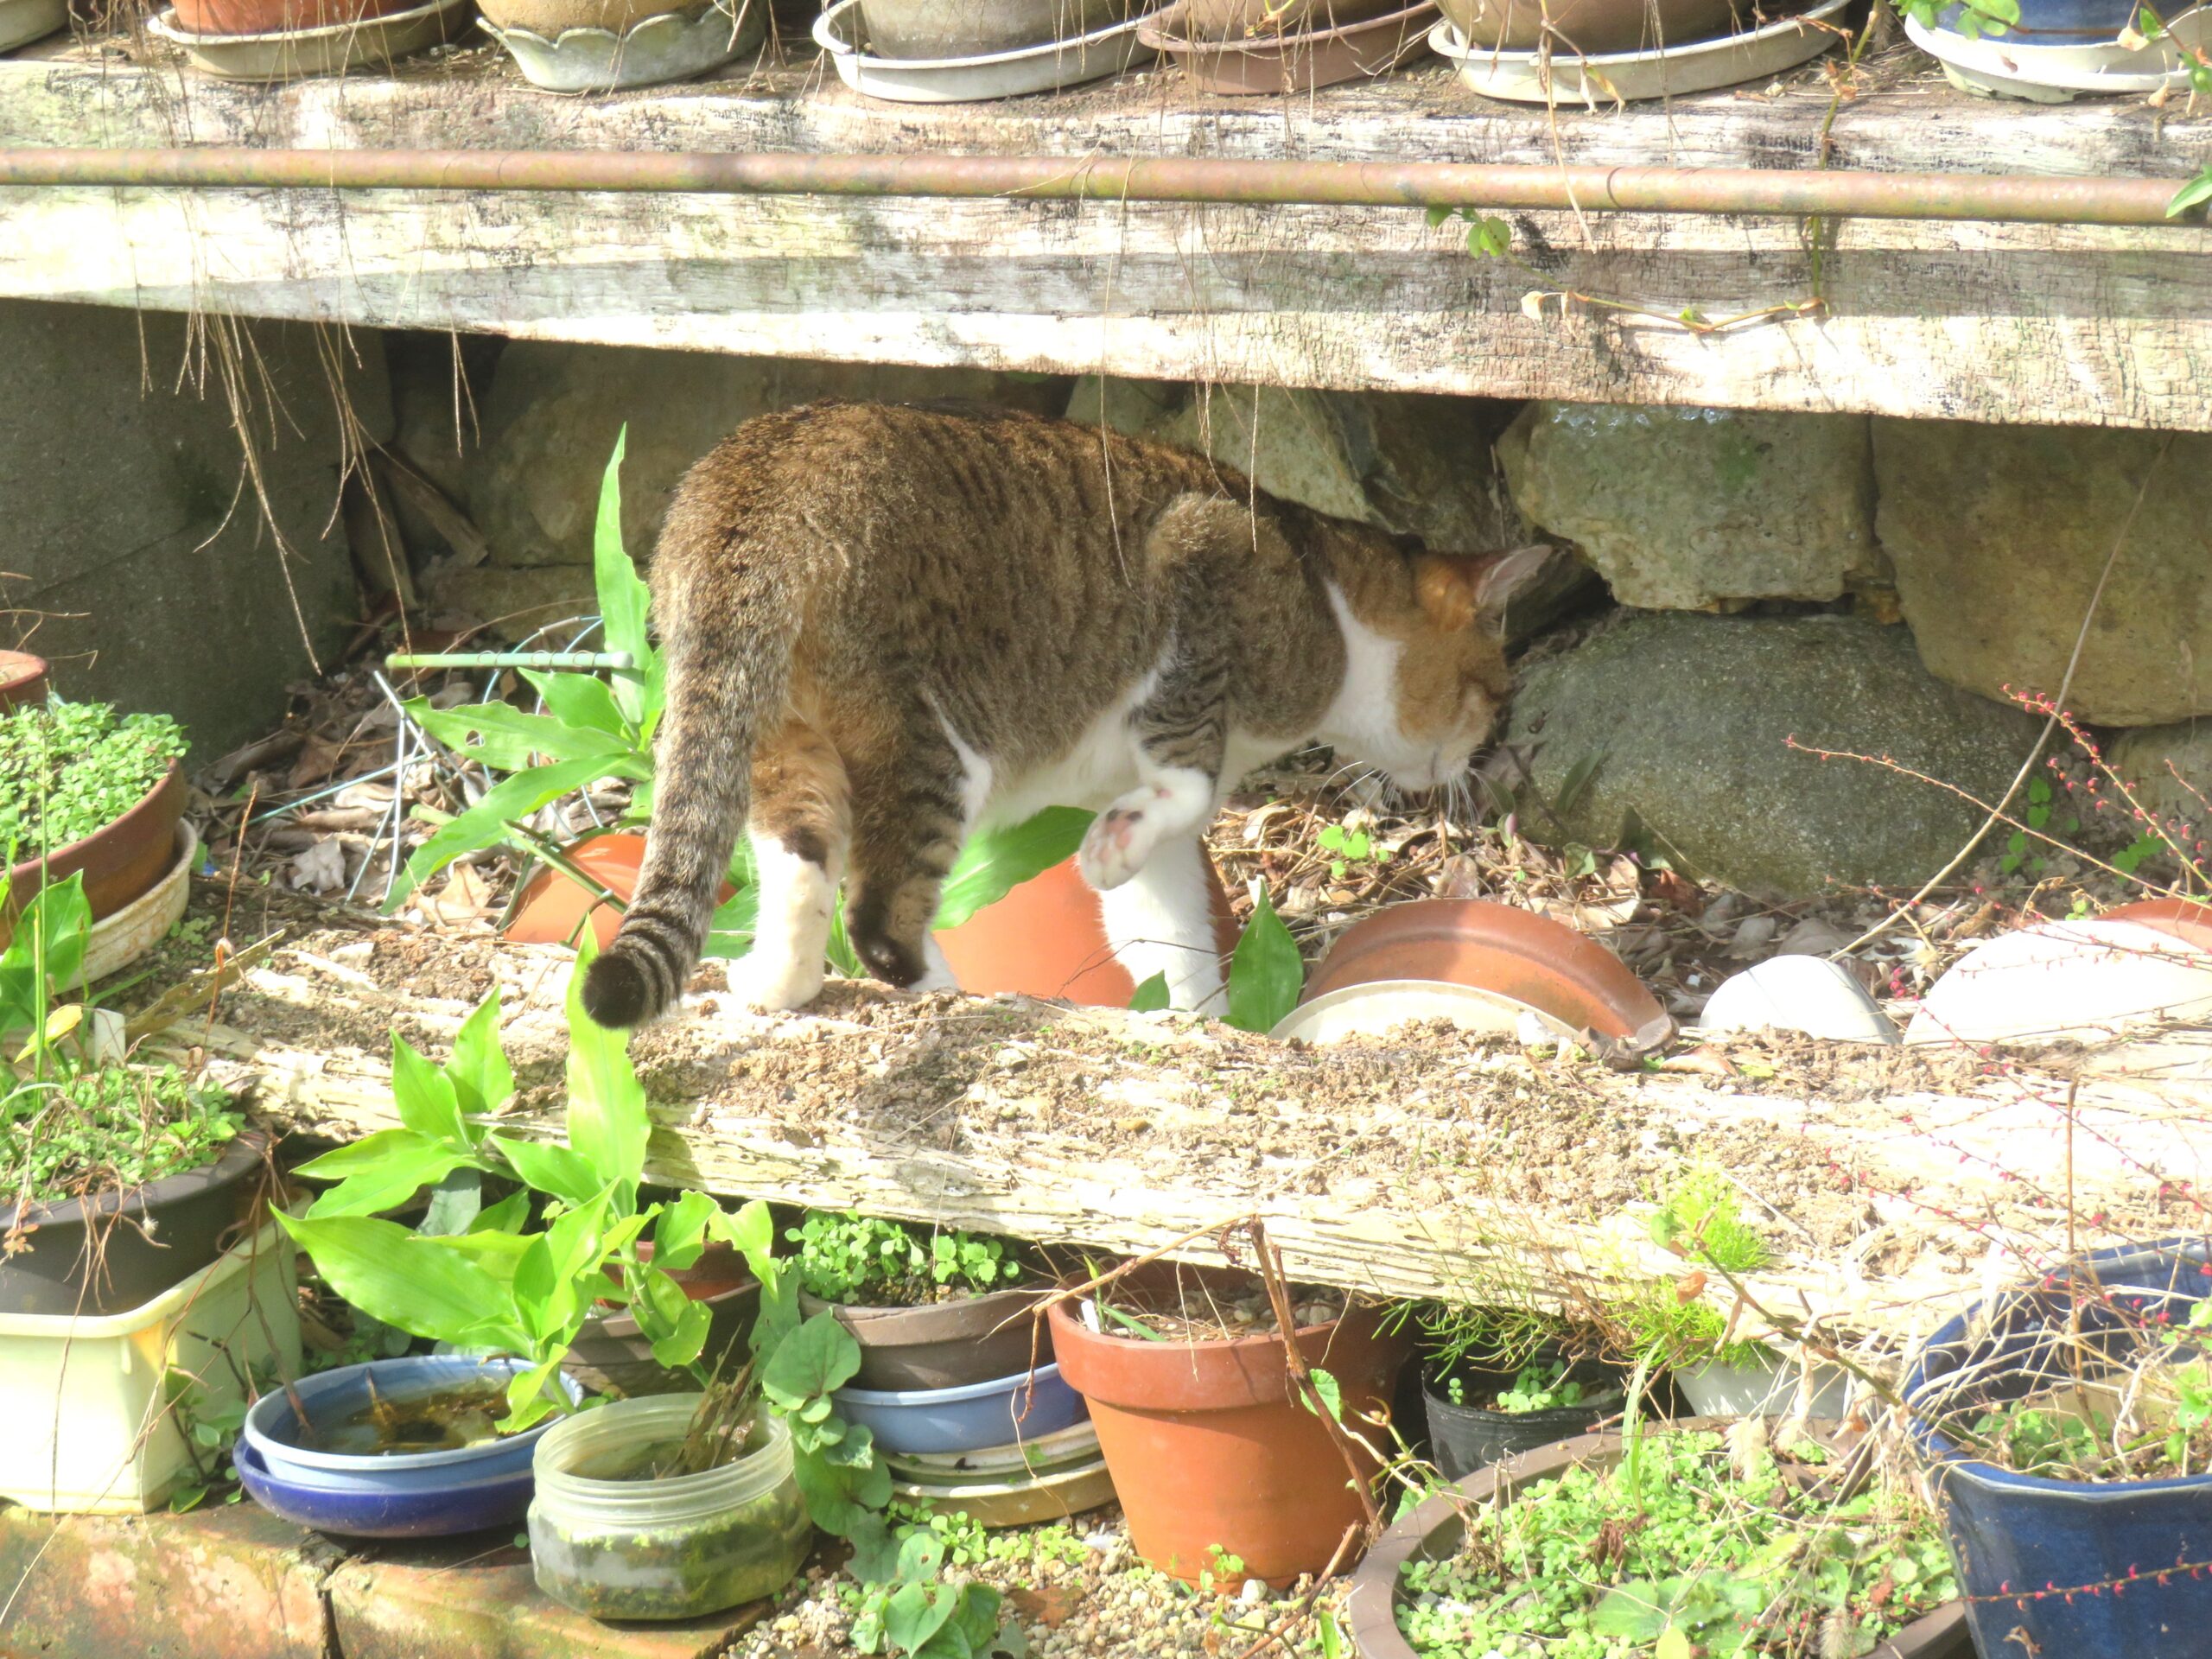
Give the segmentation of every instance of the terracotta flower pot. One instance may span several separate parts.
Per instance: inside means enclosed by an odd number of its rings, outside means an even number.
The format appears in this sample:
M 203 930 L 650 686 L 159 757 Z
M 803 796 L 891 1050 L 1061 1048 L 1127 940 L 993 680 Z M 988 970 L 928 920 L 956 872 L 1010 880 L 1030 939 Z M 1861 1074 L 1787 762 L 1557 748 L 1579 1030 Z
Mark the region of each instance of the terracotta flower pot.
M 862 1361 L 851 1387 L 887 1391 L 957 1388 L 1007 1377 L 1055 1359 L 1050 1334 L 1038 1331 L 1027 1311 L 1048 1292 L 1037 1288 L 1014 1288 L 951 1301 L 912 1307 L 830 1304 L 802 1291 L 798 1299 L 802 1314 L 810 1318 L 823 1311 L 831 1311 L 860 1345 Z
M 173 761 L 162 777 L 130 810 L 92 835 L 54 849 L 42 862 L 35 857 L 20 862 L 11 870 L 7 915 L 0 915 L 0 946 L 11 937 L 11 916 L 47 880 L 60 881 L 79 871 L 95 922 L 124 908 L 146 893 L 170 870 L 176 859 L 177 831 L 188 792 L 181 766 Z
M 1420 0 L 1414 6 L 1392 6 L 1381 16 L 1352 17 L 1348 11 L 1338 11 L 1332 26 L 1325 11 L 1313 10 L 1304 32 L 1266 32 L 1243 38 L 1214 36 L 1190 22 L 1187 5 L 1178 5 L 1140 29 L 1140 40 L 1180 63 L 1192 84 L 1207 92 L 1229 96 L 1289 95 L 1386 73 L 1421 49 L 1437 16 L 1432 0 Z
M 1570 927 L 1521 908 L 1488 901 L 1429 899 L 1395 905 L 1356 924 L 1340 936 L 1312 976 L 1300 1002 L 1359 984 L 1404 981 L 1439 982 L 1468 986 L 1525 1004 L 1566 1024 L 1643 1050 L 1664 1042 L 1672 1033 L 1672 1020 L 1643 982 L 1611 952 Z
M 1556 1478 L 1579 1464 L 1610 1470 L 1624 1457 L 1624 1440 L 1617 1431 L 1577 1436 L 1493 1464 L 1455 1484 L 1452 1493 L 1430 1497 L 1393 1525 L 1357 1570 L 1346 1608 L 1353 1640 L 1361 1659 L 1414 1659 L 1414 1649 L 1397 1625 L 1401 1571 L 1410 1560 L 1440 1560 L 1455 1554 L 1465 1541 L 1465 1516 L 1523 1487 Z M 1872 1651 L 1867 1659 L 1972 1659 L 1974 1652 L 1967 1628 L 1964 1601 L 1954 1600 L 1918 1618 Z M 1698 1418 L 1671 1424 L 1672 1432 L 1723 1431 L 1734 1419 Z
M 2186 942 L 2212 949 L 2212 904 L 2180 899 L 2139 900 L 2105 912 L 2103 919 L 2133 921 Z
M 944 60 L 1015 51 L 1057 40 L 1071 40 L 1128 17 L 1138 9 L 1136 0 L 861 0 L 869 51 L 895 60 Z
M 383 17 L 420 3 L 422 0 L 175 0 L 176 28 L 191 35 L 244 35 L 277 34 L 308 29 L 345 25 Z
M 651 1344 L 629 1313 L 601 1303 L 607 1311 L 588 1319 L 563 1365 L 563 1371 L 589 1390 L 631 1397 L 696 1389 L 689 1376 L 669 1371 L 653 1358 Z M 760 1287 L 733 1248 L 726 1244 L 709 1245 L 692 1267 L 669 1274 L 690 1300 L 705 1304 L 710 1311 L 710 1325 L 701 1357 L 711 1368 L 722 1355 L 746 1344 L 758 1315 Z M 650 1259 L 651 1245 L 641 1245 L 641 1254 Z
M 0 1236 L 22 1227 L 24 1249 L 0 1259 L 0 1313 L 98 1317 L 139 1308 L 200 1271 L 249 1234 L 263 1220 L 257 1180 L 270 1142 L 265 1131 L 248 1128 L 236 1135 L 213 1162 L 162 1177 L 142 1186 L 48 1205 L 0 1206 Z
M 1328 1567 L 1349 1529 L 1363 1523 L 1364 1511 L 1343 1459 L 1321 1420 L 1292 1396 L 1281 1333 L 1210 1342 L 1152 1340 L 1090 1332 L 1063 1301 L 1048 1313 L 1062 1377 L 1085 1397 L 1138 1554 L 1152 1567 L 1189 1582 L 1214 1569 L 1217 1550 L 1242 1558 L 1247 1573 L 1279 1587 Z M 1407 1344 L 1383 1333 L 1378 1312 L 1356 1308 L 1338 1320 L 1297 1332 L 1301 1355 L 1338 1380 L 1345 1419 L 1387 1410 Z M 1132 1276 L 1137 1285 L 1171 1283 L 1176 1271 L 1242 1288 L 1249 1283 L 1242 1274 L 1185 1268 Z
M 602 899 L 598 899 L 565 874 L 543 867 L 531 876 L 518 895 L 514 914 L 505 928 L 505 936 L 514 942 L 567 944 L 572 942 L 588 908 L 594 936 L 601 950 L 613 942 L 622 913 Z M 641 831 L 605 831 L 583 839 L 562 849 L 570 861 L 626 903 L 633 894 L 647 840 Z M 725 882 L 720 897 L 725 902 L 735 889 Z
M 1402 0 L 1183 0 L 1176 14 L 1185 32 L 1194 40 L 1207 41 L 1236 41 L 1275 35 L 1300 34 L 1338 27 L 1402 10 Z
M 1127 1007 L 1135 988 L 1129 973 L 1110 954 L 1098 897 L 1071 860 L 1046 871 L 936 938 L 961 988 L 972 995 L 1016 994 L 1065 1000 L 1082 1006 Z M 1228 899 L 1209 860 L 1207 868 L 1217 947 L 1224 958 L 1234 950 L 1238 933 Z
M 1563 56 L 1590 55 L 1684 45 L 1731 33 L 1738 25 L 1732 0 L 1438 0 L 1441 10 L 1474 47 L 1533 50 L 1543 41 L 1547 20 L 1552 25 L 1554 52 Z
M 44 703 L 48 690 L 49 665 L 45 659 L 29 652 L 12 650 L 0 651 L 0 715 L 15 707 Z

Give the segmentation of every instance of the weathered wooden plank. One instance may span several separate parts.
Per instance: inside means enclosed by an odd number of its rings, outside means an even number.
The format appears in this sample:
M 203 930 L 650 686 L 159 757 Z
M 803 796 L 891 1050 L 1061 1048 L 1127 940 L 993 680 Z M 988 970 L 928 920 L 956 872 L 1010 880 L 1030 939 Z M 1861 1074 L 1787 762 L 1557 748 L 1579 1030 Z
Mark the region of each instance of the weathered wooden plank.
M 1783 222 L 1517 213 L 1513 264 L 1471 259 L 1455 229 L 1392 210 L 668 198 L 0 190 L 0 294 L 766 354 L 1313 385 L 2212 429 L 2212 280 L 2199 227 L 2137 231 L 1859 223 L 1832 227 L 1816 259 L 1803 227 Z M 1479 161 L 1807 165 L 1834 99 L 1810 73 L 1770 99 L 1722 94 L 1592 114 L 1486 105 L 1434 68 L 1295 102 L 1203 100 L 1159 73 L 1063 97 L 927 111 L 869 103 L 801 67 L 593 100 L 536 95 L 479 54 L 403 74 L 254 89 L 73 58 L 0 64 L 0 143 L 667 148 L 1426 157 Z M 1894 54 L 1834 115 L 1833 165 L 2184 175 L 2196 166 L 2212 123 L 2109 101 L 2046 111 L 1961 99 Z M 1714 334 L 1682 326 L 1686 307 L 1709 319 L 1764 314 Z M 1564 292 L 1631 305 L 1632 310 L 1529 296 Z

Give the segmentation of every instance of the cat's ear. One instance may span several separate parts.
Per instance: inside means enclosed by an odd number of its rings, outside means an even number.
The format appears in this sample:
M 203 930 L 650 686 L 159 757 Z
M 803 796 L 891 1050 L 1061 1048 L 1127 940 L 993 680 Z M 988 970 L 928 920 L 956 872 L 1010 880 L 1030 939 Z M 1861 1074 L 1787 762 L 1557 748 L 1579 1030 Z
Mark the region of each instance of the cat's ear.
M 1415 592 L 1423 612 L 1433 623 L 1446 632 L 1457 632 L 1473 625 L 1479 617 L 1497 622 L 1511 597 L 1534 578 L 1553 555 L 1554 550 L 1542 544 L 1487 554 L 1458 555 L 1422 552 L 1414 558 Z

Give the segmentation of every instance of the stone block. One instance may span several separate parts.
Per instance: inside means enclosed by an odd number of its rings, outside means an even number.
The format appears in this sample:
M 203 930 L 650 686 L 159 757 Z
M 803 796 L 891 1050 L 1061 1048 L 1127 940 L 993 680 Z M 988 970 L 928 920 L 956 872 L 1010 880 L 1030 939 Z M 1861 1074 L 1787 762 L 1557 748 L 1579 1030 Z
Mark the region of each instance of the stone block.
M 2185 851 L 2208 868 L 2212 868 L 2212 720 L 2130 729 L 2110 747 L 2107 757 L 2118 776 L 2129 784 L 2142 808 L 2161 820 L 2168 835 L 2181 842 Z M 2125 809 L 2116 802 L 2103 816 Z
M 327 1582 L 337 1649 L 348 1659 L 562 1659 L 587 1653 L 595 1659 L 718 1659 L 733 1639 L 760 1620 L 772 1605 L 762 1601 L 693 1621 L 609 1625 L 555 1604 L 536 1590 L 528 1552 L 506 1541 L 477 1539 L 385 1546 L 374 1557 L 346 1563 Z
M 1879 535 L 1894 563 L 1903 607 L 1929 668 L 1942 679 L 1993 699 L 2006 699 L 2008 688 L 2055 696 L 2089 613 L 2090 599 L 2109 557 L 2112 571 L 2088 628 L 2067 702 L 2075 716 L 2097 724 L 2156 725 L 2212 712 L 2212 531 L 2208 528 L 2202 480 L 2212 474 L 2212 435 L 2096 429 L 2007 426 L 1882 419 L 1873 422 Z M 2113 551 L 2132 512 L 2136 515 L 2116 557 Z
M 325 1619 L 319 1588 L 335 1549 L 245 1502 L 182 1516 L 121 1518 L 41 1516 L 14 1508 L 0 1511 L 0 1579 L 13 1589 L 1 1651 L 62 1659 L 324 1659 Z
M 491 563 L 520 568 L 588 563 L 601 479 L 619 431 L 628 428 L 623 482 L 625 545 L 634 558 L 649 556 L 670 496 L 685 472 L 743 420 L 766 411 L 826 397 L 893 401 L 958 397 L 1058 413 L 1068 395 L 1066 379 L 960 370 L 833 363 L 517 340 L 501 353 L 482 414 L 482 448 L 466 463 L 467 506 L 492 546 Z
M 493 638 L 517 643 L 550 624 L 597 612 L 592 571 L 588 565 L 569 564 L 521 568 L 486 564 L 449 570 L 431 582 L 428 596 L 438 617 L 465 617 L 486 623 Z M 566 649 L 569 642 L 569 634 L 556 632 L 531 648 Z M 598 648 L 596 639 L 584 642 L 584 649 Z
M 305 326 L 250 325 L 258 365 L 244 375 L 264 500 L 246 475 L 229 407 L 209 364 L 204 390 L 177 385 L 179 364 L 202 361 L 181 318 L 87 306 L 0 301 L 0 499 L 8 523 L 0 578 L 0 644 L 28 632 L 29 646 L 55 661 L 54 683 L 62 695 L 172 714 L 185 724 L 202 759 L 271 728 L 285 709 L 286 688 L 346 639 L 358 601 L 343 531 L 334 520 L 342 448 L 333 383 L 344 386 L 368 437 L 389 435 L 391 419 L 379 336 L 371 330 L 321 338 Z
M 1652 609 L 1729 610 L 1761 600 L 1834 600 L 1855 586 L 1880 582 L 1885 569 L 1873 537 L 1873 492 L 1867 420 L 1863 416 L 1538 402 L 1528 405 L 1497 445 L 1515 505 L 1529 521 L 1576 545 L 1624 605 Z
M 1923 669 L 1905 630 L 1838 616 L 1729 618 L 1654 612 L 1631 615 L 1524 672 L 1506 741 L 1529 753 L 1535 789 L 1554 808 L 1524 801 L 1518 823 L 1533 837 L 1602 847 L 1643 843 L 1689 870 L 1764 898 L 1795 900 L 1843 887 L 1909 887 L 1936 874 L 1980 829 L 1982 815 L 1953 793 L 1866 760 L 1819 758 L 1808 747 L 1884 758 L 1994 801 L 2013 776 L 2040 729 L 2037 720 L 1941 683 Z

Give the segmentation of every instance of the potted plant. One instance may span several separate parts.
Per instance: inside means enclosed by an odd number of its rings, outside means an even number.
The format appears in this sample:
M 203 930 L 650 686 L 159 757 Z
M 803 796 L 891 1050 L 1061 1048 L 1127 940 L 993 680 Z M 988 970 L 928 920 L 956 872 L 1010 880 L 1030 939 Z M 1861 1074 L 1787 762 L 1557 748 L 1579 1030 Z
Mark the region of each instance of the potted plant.
M 1969 1309 L 1936 1332 L 1910 1370 L 1904 1389 L 1915 1447 L 1923 1460 L 1968 1604 L 1976 1641 L 1982 1653 L 2125 1654 L 2131 1659 L 2177 1659 L 2202 1652 L 2212 1615 L 2212 1370 L 2203 1346 L 2212 1326 L 2212 1246 L 2199 1239 L 2099 1251 Z
M 1592 1362 L 1573 1362 L 1554 1353 L 1545 1353 L 1512 1371 L 1490 1370 L 1464 1363 L 1432 1370 L 1424 1376 L 1423 1393 L 1432 1454 L 1446 1480 L 1457 1480 L 1476 1470 L 1589 1429 L 1595 1421 L 1618 1410 L 1624 1396 L 1618 1369 Z
M 78 982 L 92 921 L 79 871 L 33 896 L 0 957 L 0 1138 L 10 1187 L 0 1201 L 0 1313 L 102 1317 L 137 1308 L 204 1269 L 256 1225 L 261 1205 L 251 1179 L 263 1164 L 267 1136 L 249 1129 L 228 1092 L 174 1066 L 128 1065 L 93 1037 L 99 1026 L 81 1003 L 57 1003 L 56 992 Z M 0 907 L 7 902 L 9 882 L 0 880 Z
M 5 944 L 10 917 L 45 885 L 79 873 L 94 923 L 121 909 L 149 890 L 177 861 L 178 828 L 188 793 L 179 762 L 187 747 L 183 731 L 166 715 L 139 714 L 120 716 L 106 704 L 48 701 L 16 707 L 0 717 L 0 849 L 11 850 L 8 901 L 0 905 L 0 944 Z
M 1365 1523 L 1369 1501 L 1361 1488 L 1379 1465 L 1363 1441 L 1354 1440 L 1355 1475 L 1329 1422 L 1293 1382 L 1286 1338 L 1264 1284 L 1249 1274 L 1159 1263 L 1127 1274 L 1094 1294 L 1054 1300 L 1048 1315 L 1062 1376 L 1085 1398 L 1138 1554 L 1158 1570 L 1193 1583 L 1203 1574 L 1254 1577 L 1280 1586 L 1353 1558 L 1346 1537 Z M 1405 1344 L 1385 1332 L 1378 1311 L 1350 1306 L 1342 1293 L 1294 1287 L 1287 1294 L 1303 1364 L 1327 1378 L 1326 1393 L 1344 1425 L 1384 1418 Z
M 862 1358 L 855 1382 L 862 1389 L 891 1392 L 953 1389 L 1014 1377 L 1052 1360 L 1051 1341 L 1031 1312 L 1048 1293 L 1008 1241 L 957 1231 L 929 1232 L 894 1221 L 815 1211 L 786 1236 L 799 1247 L 796 1259 L 803 1312 L 832 1313 L 858 1343 Z
M 757 49 L 767 34 L 767 0 L 493 0 L 481 7 L 485 28 L 506 48 L 526 79 L 541 88 L 564 92 L 596 92 L 671 82 L 698 75 Z
M 1565 1653 L 1675 1659 L 1726 1655 L 1818 1659 L 1834 1653 L 1893 1659 L 1970 1659 L 1962 1610 L 1935 1520 L 1898 1483 L 1874 1478 L 1847 1440 L 1805 1433 L 1783 1444 L 1782 1425 L 1755 1418 L 1730 1423 L 1704 1420 L 1575 1437 L 1493 1465 L 1414 1508 L 1391 1528 L 1358 1570 L 1347 1611 L 1363 1659 L 1456 1659 L 1459 1655 Z

